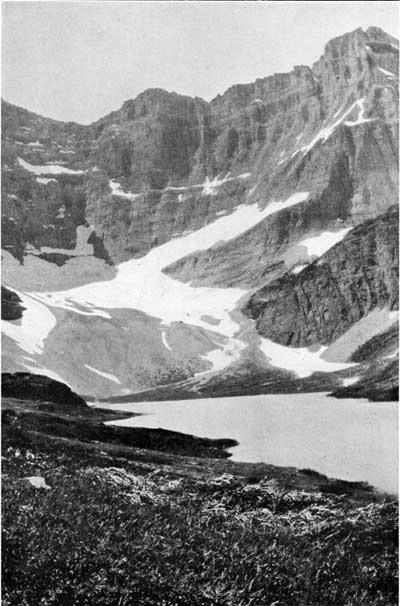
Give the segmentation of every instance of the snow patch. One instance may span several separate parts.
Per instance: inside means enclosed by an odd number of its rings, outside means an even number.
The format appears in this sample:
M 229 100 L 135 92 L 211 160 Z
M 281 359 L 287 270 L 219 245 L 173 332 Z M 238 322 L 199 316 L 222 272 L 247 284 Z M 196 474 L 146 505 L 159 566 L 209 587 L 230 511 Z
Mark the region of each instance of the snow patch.
M 36 142 L 30 142 L 29 141 L 28 146 L 35 147 L 43 147 L 43 143 L 42 145 L 39 141 L 34 141 Z
M 388 77 L 390 78 L 394 78 L 396 77 L 394 73 L 384 69 L 385 68 L 378 67 L 378 70 Z
M 36 175 L 57 174 L 82 175 L 87 171 L 79 170 L 75 170 L 67 168 L 58 164 L 40 165 L 33 165 L 18 157 L 18 162 L 22 168 Z
M 292 269 L 291 273 L 294 274 L 298 274 L 304 269 L 309 266 L 307 265 L 309 264 L 301 264 L 303 265 L 298 265 Z
M 39 183 L 45 185 L 49 183 L 50 182 L 58 182 L 57 179 L 53 178 L 43 178 L 37 177 L 36 180 Z
M 164 331 L 163 330 L 161 334 L 162 342 L 167 349 L 171 351 L 172 351 L 171 347 L 170 347 L 166 338 L 166 332 Z
M 355 363 L 340 363 L 328 362 L 320 357 L 326 350 L 327 346 L 321 346 L 318 351 L 312 352 L 305 348 L 292 348 L 281 345 L 265 338 L 261 338 L 261 343 L 260 348 L 272 366 L 275 366 L 295 373 L 298 377 L 303 378 L 310 376 L 315 372 L 335 372 L 355 366 Z
M 212 364 L 212 368 L 205 371 L 202 371 L 195 374 L 196 377 L 212 372 L 220 371 L 231 365 L 235 361 L 239 359 L 241 352 L 245 349 L 247 345 L 241 341 L 237 340 L 229 340 L 223 347 L 212 350 L 206 354 L 199 356 L 203 359 Z
M 132 259 L 119 265 L 116 276 L 113 280 L 88 284 L 84 286 L 64 291 L 50 293 L 36 292 L 31 294 L 38 300 L 42 300 L 47 304 L 82 313 L 91 306 L 91 313 L 103 314 L 98 308 L 110 309 L 117 308 L 135 309 L 160 319 L 166 324 L 179 321 L 209 329 L 209 325 L 201 316 L 208 316 L 221 321 L 218 327 L 218 332 L 231 338 L 239 328 L 229 315 L 246 291 L 238 288 L 221 288 L 193 287 L 174 279 L 162 272 L 163 268 L 188 255 L 200 250 L 205 250 L 218 243 L 229 241 L 254 226 L 266 217 L 280 210 L 304 201 L 309 196 L 308 192 L 297 192 L 282 202 L 272 202 L 263 210 L 256 205 L 241 205 L 231 214 L 220 218 L 200 229 L 185 236 L 171 240 L 152 250 L 145 256 L 139 259 Z
M 350 228 L 344 228 L 338 231 L 332 232 L 327 231 L 320 234 L 320 235 L 308 238 L 299 242 L 299 244 L 304 246 L 307 248 L 307 252 L 310 257 L 316 256 L 319 257 L 321 256 L 337 243 L 344 239 L 345 235 L 353 228 L 349 227 Z
M 120 381 L 115 375 L 101 371 L 87 364 L 83 364 L 86 368 L 102 377 L 108 379 L 108 380 L 121 385 Z
M 210 195 L 212 196 L 217 194 L 216 189 L 225 183 L 233 181 L 238 179 L 242 180 L 243 179 L 248 179 L 251 175 L 251 173 L 244 173 L 240 175 L 232 177 L 229 177 L 229 171 L 225 177 L 221 178 L 217 175 L 212 181 L 208 176 L 205 180 L 201 186 L 203 187 L 202 195 Z
M 31 297 L 48 305 L 87 315 L 96 315 L 111 318 L 103 309 L 134 309 L 160 319 L 167 326 L 173 322 L 180 322 L 210 330 L 209 318 L 216 320 L 218 324 L 217 334 L 228 338 L 226 343 L 205 355 L 204 359 L 210 362 L 215 370 L 224 368 L 240 357 L 240 353 L 247 345 L 235 337 L 240 327 L 230 314 L 247 291 L 237 288 L 194 287 L 174 279 L 162 271 L 165 267 L 182 258 L 199 250 L 205 250 L 218 243 L 229 241 L 252 227 L 271 214 L 304 201 L 309 196 L 308 192 L 298 192 L 281 202 L 274 201 L 262 210 L 256 205 L 242 205 L 229 215 L 219 218 L 199 230 L 169 241 L 152 250 L 144 257 L 130 260 L 118 266 L 115 278 L 111 280 L 91 283 L 77 288 L 56 292 L 38 292 L 30 293 Z
M 354 121 L 345 121 L 345 125 L 351 127 L 376 120 L 376 118 L 369 119 L 365 118 L 364 113 L 365 115 L 365 106 L 364 108 L 365 99 L 361 99 L 356 102 L 356 104 L 359 109 L 359 113 L 358 118 Z
M 139 192 L 139 194 L 135 194 L 131 192 L 125 192 L 117 181 L 113 180 L 109 180 L 109 185 L 112 191 L 112 195 L 115 196 L 125 198 L 130 200 L 133 201 L 141 195 Z
M 310 143 L 294 151 L 292 157 L 299 153 L 306 154 L 320 141 L 326 142 L 335 130 L 356 107 L 359 107 L 360 113 L 358 120 L 354 123 L 345 124 L 352 126 L 363 122 L 370 121 L 364 118 L 364 98 L 363 98 L 356 101 L 334 122 L 330 125 L 322 128 L 314 137 L 310 142 Z
M 357 377 L 344 378 L 342 381 L 342 385 L 345 387 L 349 386 L 358 382 L 360 378 L 361 377 L 355 376 Z
M 383 357 L 382 359 L 392 359 L 396 358 L 399 354 L 399 349 L 397 348 L 393 353 Z
M 21 319 L 12 321 L 1 320 L 1 324 L 3 333 L 10 338 L 23 350 L 29 354 L 42 354 L 45 340 L 56 324 L 56 318 L 44 304 L 35 300 L 31 297 L 21 293 L 13 289 L 19 296 L 25 309 Z

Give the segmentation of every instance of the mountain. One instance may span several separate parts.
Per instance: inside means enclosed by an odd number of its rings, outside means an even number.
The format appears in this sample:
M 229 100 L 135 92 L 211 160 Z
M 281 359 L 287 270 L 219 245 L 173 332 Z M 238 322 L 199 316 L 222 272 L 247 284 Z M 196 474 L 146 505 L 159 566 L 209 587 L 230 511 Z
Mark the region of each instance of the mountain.
M 320 59 L 312 67 L 297 66 L 289 73 L 269 76 L 250 84 L 235 85 L 209 102 L 152 88 L 91 125 L 57 122 L 2 101 L 2 192 L 3 370 L 10 372 L 34 372 L 66 383 L 76 392 L 97 398 L 138 399 L 322 390 L 335 391 L 352 386 L 352 394 L 371 395 L 384 382 L 396 394 L 398 274 L 398 41 L 377 27 L 356 30 L 328 42 Z

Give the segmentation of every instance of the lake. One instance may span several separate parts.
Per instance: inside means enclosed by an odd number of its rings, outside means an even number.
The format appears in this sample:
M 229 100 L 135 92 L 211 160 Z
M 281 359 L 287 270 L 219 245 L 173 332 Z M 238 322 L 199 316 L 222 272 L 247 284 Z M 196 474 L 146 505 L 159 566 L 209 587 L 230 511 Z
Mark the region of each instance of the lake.
M 251 462 L 263 462 L 275 465 L 313 469 L 328 476 L 348 480 L 366 481 L 378 488 L 391 493 L 398 493 L 398 404 L 393 402 L 375 403 L 354 399 L 340 400 L 328 397 L 325 393 L 308 394 L 287 394 L 231 397 L 163 402 L 150 402 L 107 405 L 111 409 L 136 412 L 142 415 L 115 422 L 118 425 L 167 429 L 208 438 L 233 438 L 240 442 L 238 446 L 231 449 L 233 460 Z

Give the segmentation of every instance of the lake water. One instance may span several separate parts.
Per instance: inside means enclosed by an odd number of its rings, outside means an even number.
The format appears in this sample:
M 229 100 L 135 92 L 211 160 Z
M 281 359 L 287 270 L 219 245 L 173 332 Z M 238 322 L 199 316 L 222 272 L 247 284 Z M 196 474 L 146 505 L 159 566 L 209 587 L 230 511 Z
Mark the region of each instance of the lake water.
M 340 400 L 328 397 L 324 393 L 310 394 L 265 395 L 162 402 L 150 402 L 108 405 L 111 409 L 136 412 L 142 415 L 115 422 L 119 425 L 167 429 L 208 438 L 235 438 L 240 444 L 231 450 L 233 461 L 262 462 L 282 466 L 313 469 L 328 476 L 342 479 L 367 481 L 379 489 L 393 493 L 398 491 L 398 407 L 396 403 L 371 403 L 364 400 Z

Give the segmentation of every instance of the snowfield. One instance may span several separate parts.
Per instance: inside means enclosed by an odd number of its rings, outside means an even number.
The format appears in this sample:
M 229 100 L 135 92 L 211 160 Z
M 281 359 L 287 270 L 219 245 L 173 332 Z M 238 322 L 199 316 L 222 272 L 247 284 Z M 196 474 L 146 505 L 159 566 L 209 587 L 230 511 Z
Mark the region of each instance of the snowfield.
M 336 244 L 344 239 L 347 234 L 352 228 L 350 227 L 333 232 L 326 231 L 317 236 L 310 237 L 299 242 L 299 244 L 307 248 L 307 252 L 310 257 L 319 257 L 321 256 Z
M 358 365 L 354 363 L 340 363 L 328 362 L 320 357 L 329 348 L 322 346 L 316 351 L 311 351 L 306 348 L 292 348 L 281 345 L 265 338 L 261 338 L 261 344 L 260 348 L 268 360 L 271 365 L 293 372 L 300 378 L 304 378 L 309 376 L 316 372 L 334 372 L 346 369 Z
M 83 365 L 89 370 L 110 381 L 120 384 L 120 381 L 115 375 L 101 371 L 87 364 Z
M 117 181 L 113 180 L 109 180 L 109 185 L 112 191 L 112 195 L 117 197 L 129 199 L 129 200 L 133 201 L 141 195 L 139 192 L 139 194 L 135 194 L 131 192 L 125 192 Z
M 2 332 L 14 341 L 21 349 L 30 354 L 40 354 L 43 352 L 44 342 L 50 332 L 56 326 L 56 319 L 47 306 L 36 300 L 28 295 L 15 291 L 20 298 L 25 309 L 21 320 L 9 321 L 1 320 Z
M 32 292 L 21 296 L 23 304 L 27 309 L 21 322 L 3 322 L 3 331 L 10 337 L 27 353 L 42 354 L 44 341 L 57 322 L 48 307 L 56 307 L 84 315 L 96 315 L 110 320 L 113 316 L 105 310 L 118 309 L 134 309 L 162 320 L 160 339 L 166 349 L 172 351 L 166 338 L 165 327 L 174 322 L 179 322 L 205 329 L 215 335 L 215 348 L 201 357 L 213 367 L 205 372 L 219 371 L 237 361 L 248 344 L 239 337 L 241 327 L 231 314 L 247 291 L 239 288 L 192 287 L 163 273 L 164 268 L 183 257 L 200 250 L 205 250 L 219 243 L 231 240 L 254 226 L 268 216 L 281 210 L 305 201 L 309 197 L 309 192 L 297 192 L 284 201 L 272 201 L 263 210 L 256 204 L 239 206 L 230 214 L 222 217 L 194 232 L 175 238 L 152 250 L 142 258 L 130 260 L 118 266 L 115 278 L 57 292 Z M 288 348 L 261 338 L 261 349 L 271 364 L 294 372 L 301 377 L 316 371 L 328 372 L 348 368 L 348 364 L 331 363 L 319 357 L 326 348 L 316 353 L 303 349 Z M 345 235 L 346 229 L 327 237 L 328 232 L 302 242 L 308 247 L 310 254 L 319 253 Z M 89 228 L 82 228 L 74 253 L 84 253 L 83 243 L 87 241 Z M 119 384 L 118 377 L 85 364 L 87 370 Z M 67 250 L 49 249 L 71 254 Z
M 18 162 L 22 168 L 38 176 L 51 174 L 55 175 L 58 174 L 81 175 L 87 171 L 81 170 L 73 170 L 57 164 L 49 165 L 33 165 L 18 157 Z

